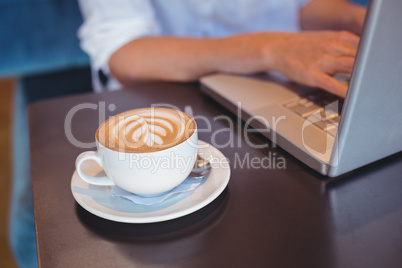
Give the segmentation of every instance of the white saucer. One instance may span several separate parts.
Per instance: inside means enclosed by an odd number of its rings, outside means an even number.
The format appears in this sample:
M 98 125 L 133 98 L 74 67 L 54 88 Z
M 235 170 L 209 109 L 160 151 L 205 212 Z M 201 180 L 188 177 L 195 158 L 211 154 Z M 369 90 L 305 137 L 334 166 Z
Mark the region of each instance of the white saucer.
M 174 219 L 189 214 L 202 208 L 218 197 L 228 184 L 230 177 L 230 167 L 225 157 L 218 149 L 203 141 L 199 141 L 199 146 L 198 153 L 203 157 L 211 161 L 212 167 L 209 177 L 198 188 L 191 192 L 179 194 L 157 205 L 149 206 L 139 205 L 120 197 L 113 196 L 110 191 L 110 187 L 91 185 L 81 179 L 75 170 L 72 177 L 71 184 L 72 194 L 79 205 L 89 212 L 97 216 L 113 221 L 129 223 L 147 223 L 164 221 Z

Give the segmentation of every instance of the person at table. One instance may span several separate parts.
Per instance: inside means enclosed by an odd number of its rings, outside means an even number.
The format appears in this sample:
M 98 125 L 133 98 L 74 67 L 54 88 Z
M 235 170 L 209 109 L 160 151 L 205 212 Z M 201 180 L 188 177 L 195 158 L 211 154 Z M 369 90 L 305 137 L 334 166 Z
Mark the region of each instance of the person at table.
M 319 87 L 343 97 L 346 93 L 347 87 L 331 76 L 336 73 L 350 73 L 352 68 L 366 9 L 343 0 L 291 0 L 287 1 L 271 0 L 222 0 L 218 1 L 208 0 L 196 1 L 174 0 L 145 0 L 141 1 L 125 0 L 79 0 L 84 22 L 79 31 L 82 49 L 90 55 L 92 66 L 96 74 L 100 73 L 102 80 L 117 81 L 126 86 L 141 80 L 157 80 L 187 82 L 195 81 L 202 76 L 216 72 L 222 72 L 238 74 L 248 74 L 265 71 L 278 71 L 292 80 L 306 85 Z M 114 83 L 108 83 L 108 87 L 113 87 Z

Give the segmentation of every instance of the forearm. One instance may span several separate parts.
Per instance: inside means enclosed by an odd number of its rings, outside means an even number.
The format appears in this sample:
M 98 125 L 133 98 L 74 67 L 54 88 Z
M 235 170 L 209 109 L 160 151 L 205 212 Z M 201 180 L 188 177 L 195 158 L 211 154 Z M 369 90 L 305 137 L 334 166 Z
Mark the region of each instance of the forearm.
M 120 82 L 127 85 L 140 80 L 157 80 L 187 82 L 196 80 L 200 77 L 207 74 L 215 72 L 226 72 L 242 74 L 258 72 L 264 70 L 271 69 L 269 58 L 266 47 L 269 46 L 269 42 L 274 42 L 274 37 L 275 33 L 267 33 L 265 34 L 248 34 L 224 38 L 210 39 L 181 38 L 173 37 L 151 37 L 134 40 L 123 47 L 111 56 L 109 63 L 110 70 Z M 261 44 L 261 38 L 266 39 L 263 50 Z
M 110 57 L 109 66 L 112 73 L 122 84 L 127 86 L 141 80 L 158 80 L 184 82 L 194 81 L 205 75 L 216 72 L 222 72 L 238 74 L 248 74 L 263 71 L 276 71 L 282 73 L 292 80 L 309 86 L 320 87 L 340 96 L 344 96 L 348 88 L 329 76 L 337 72 L 347 73 L 351 72 L 359 38 L 354 34 L 347 32 L 322 31 L 322 32 L 282 33 L 252 33 L 223 38 L 204 39 L 166 37 L 150 37 L 134 40 L 121 48 Z
M 346 30 L 360 35 L 360 32 L 365 18 L 366 8 L 361 6 L 350 3 L 344 0 L 314 0 L 300 10 L 300 23 L 303 30 L 322 30 L 326 29 L 331 30 Z

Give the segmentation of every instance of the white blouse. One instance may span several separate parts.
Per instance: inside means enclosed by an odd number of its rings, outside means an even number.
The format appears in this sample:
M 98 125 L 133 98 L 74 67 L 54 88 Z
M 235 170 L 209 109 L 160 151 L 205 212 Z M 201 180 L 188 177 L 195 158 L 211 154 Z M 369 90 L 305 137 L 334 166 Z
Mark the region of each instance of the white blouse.
M 167 35 L 174 36 L 203 38 L 208 37 L 223 37 L 241 33 L 268 31 L 286 31 L 294 32 L 299 30 L 299 9 L 311 0 L 79 0 L 80 6 L 84 21 L 78 32 L 82 49 L 90 55 L 92 68 L 96 70 L 106 67 L 110 56 L 121 47 L 132 40 L 146 36 Z

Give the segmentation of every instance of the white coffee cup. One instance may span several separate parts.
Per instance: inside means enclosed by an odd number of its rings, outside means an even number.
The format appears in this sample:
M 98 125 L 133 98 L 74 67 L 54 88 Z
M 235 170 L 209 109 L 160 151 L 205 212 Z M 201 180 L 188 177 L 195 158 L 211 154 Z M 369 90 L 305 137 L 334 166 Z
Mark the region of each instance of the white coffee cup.
M 162 194 L 174 188 L 184 181 L 188 176 L 192 169 L 196 160 L 198 138 L 197 129 L 195 129 L 191 136 L 184 141 L 174 146 L 159 151 L 138 153 L 129 153 L 108 149 L 96 140 L 97 151 L 89 151 L 81 153 L 77 158 L 75 163 L 76 169 L 80 177 L 89 184 L 105 186 L 111 186 L 116 185 L 125 190 L 138 195 L 147 196 L 153 196 Z M 107 176 L 101 177 L 95 177 L 85 174 L 82 169 L 82 164 L 88 160 L 95 160 L 104 170 Z

